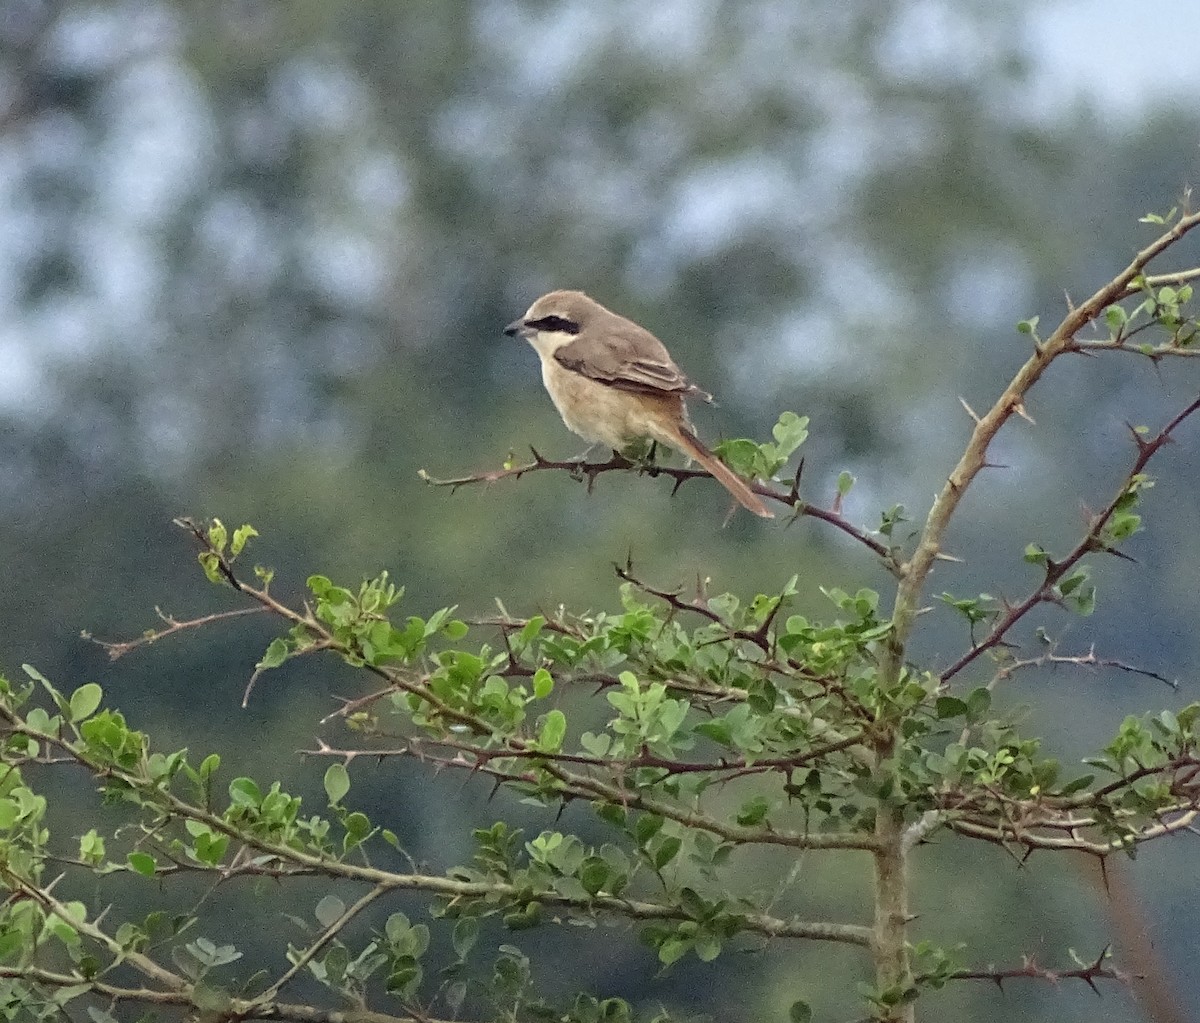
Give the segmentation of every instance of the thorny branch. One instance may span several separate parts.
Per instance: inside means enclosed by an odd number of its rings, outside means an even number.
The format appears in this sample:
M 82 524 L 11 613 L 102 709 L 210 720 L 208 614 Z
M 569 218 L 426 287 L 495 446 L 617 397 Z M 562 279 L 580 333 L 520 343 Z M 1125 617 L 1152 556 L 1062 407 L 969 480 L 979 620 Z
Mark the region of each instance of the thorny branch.
M 635 469 L 651 477 L 666 476 L 674 480 L 673 492 L 688 480 L 711 477 L 704 469 L 635 462 L 616 452 L 607 461 L 591 462 L 576 460 L 550 460 L 531 447 L 533 462 L 456 478 L 434 478 L 424 470 L 419 471 L 420 478 L 432 486 L 450 487 L 452 491 L 464 486 L 519 478 L 535 471 L 565 471 L 577 480 L 586 479 L 588 492 L 592 490 L 596 477 L 607 472 Z M 785 505 L 798 517 L 812 517 L 825 522 L 867 547 L 882 559 L 887 569 L 895 574 L 898 569 L 898 559 L 895 551 L 867 530 L 853 524 L 836 510 L 808 503 L 799 498 L 799 469 L 788 490 L 776 488 L 760 481 L 747 481 L 747 485 L 758 495 Z
M 1002 989 L 1004 981 L 1014 979 L 1035 979 L 1057 983 L 1064 980 L 1076 980 L 1085 983 L 1099 996 L 1096 980 L 1109 980 L 1124 984 L 1128 984 L 1138 977 L 1105 965 L 1111 953 L 1107 946 L 1092 963 L 1070 968 L 1051 969 L 1040 966 L 1034 957 L 1028 955 L 1023 957 L 1021 966 L 1008 968 L 964 969 L 940 975 L 919 975 L 915 978 L 918 983 L 937 977 L 942 980 L 978 980 L 991 981 Z
M 1044 341 L 1035 339 L 1033 352 L 986 414 L 976 417 L 974 428 L 963 453 L 931 507 L 911 558 L 902 565 L 893 612 L 894 628 L 883 673 L 886 681 L 895 681 L 902 670 L 907 642 L 920 610 L 921 596 L 934 561 L 940 555 L 944 535 L 962 498 L 988 462 L 988 450 L 999 431 L 1015 415 L 1025 415 L 1024 400 L 1054 360 L 1075 349 L 1077 333 L 1101 316 L 1110 305 L 1141 290 L 1140 280 L 1148 263 L 1200 224 L 1200 212 L 1186 215 L 1138 253 L 1127 267 L 1077 307 L 1073 307 L 1052 334 Z
M 1042 603 L 1054 601 L 1053 591 L 1087 555 L 1098 552 L 1117 553 L 1102 541 L 1102 534 L 1130 487 L 1157 453 L 1172 440 L 1172 434 L 1180 425 L 1200 409 L 1200 396 L 1179 411 L 1157 434 L 1148 440 L 1133 432 L 1138 452 L 1133 464 L 1115 495 L 1101 512 L 1093 516 L 1083 537 L 1062 560 L 1046 560 L 1044 577 L 1038 586 L 1022 600 L 1008 607 L 985 637 L 974 645 L 940 674 L 941 681 L 946 682 L 984 653 L 1003 642 L 1009 631 L 1035 607 Z

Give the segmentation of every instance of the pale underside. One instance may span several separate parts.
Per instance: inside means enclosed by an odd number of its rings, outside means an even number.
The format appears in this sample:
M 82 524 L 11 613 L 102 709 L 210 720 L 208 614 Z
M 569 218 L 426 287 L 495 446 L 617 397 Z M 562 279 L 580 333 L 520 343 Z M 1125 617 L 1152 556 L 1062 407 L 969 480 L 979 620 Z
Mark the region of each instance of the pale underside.
M 634 393 L 590 378 L 565 367 L 554 358 L 552 351 L 560 345 L 540 343 L 547 335 L 542 334 L 530 339 L 541 360 L 543 382 L 566 426 L 589 443 L 599 443 L 619 451 L 637 440 L 648 438 L 674 448 L 679 446 L 678 434 L 670 426 L 679 423 L 692 428 L 680 392 Z

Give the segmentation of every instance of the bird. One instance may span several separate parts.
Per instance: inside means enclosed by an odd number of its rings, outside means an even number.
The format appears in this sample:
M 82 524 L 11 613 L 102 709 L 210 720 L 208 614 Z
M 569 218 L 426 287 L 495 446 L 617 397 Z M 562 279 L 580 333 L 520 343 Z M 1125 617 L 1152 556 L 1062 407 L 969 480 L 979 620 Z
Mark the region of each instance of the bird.
M 539 356 L 543 382 L 566 427 L 591 444 L 601 443 L 619 452 L 635 442 L 648 439 L 683 453 L 702 466 L 746 509 L 763 518 L 775 517 L 756 493 L 698 439 L 683 399 L 698 395 L 710 401 L 712 397 L 688 380 L 655 334 L 605 307 L 580 290 L 554 290 L 535 300 L 524 315 L 504 328 L 504 335 L 527 340 Z

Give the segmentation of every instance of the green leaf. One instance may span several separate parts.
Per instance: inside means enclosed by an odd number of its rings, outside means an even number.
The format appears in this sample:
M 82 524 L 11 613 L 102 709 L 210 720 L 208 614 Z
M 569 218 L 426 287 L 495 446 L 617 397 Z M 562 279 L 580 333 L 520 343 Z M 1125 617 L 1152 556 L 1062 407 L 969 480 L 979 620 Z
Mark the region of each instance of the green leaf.
M 130 852 L 127 856 L 127 861 L 129 865 L 133 870 L 142 875 L 148 877 L 153 877 L 156 870 L 156 862 L 153 856 L 144 852 Z
M 679 960 L 687 951 L 691 943 L 688 940 L 674 936 L 661 943 L 658 952 L 659 960 L 665 965 L 671 965 Z
M 465 622 L 456 619 L 448 622 L 442 627 L 442 634 L 452 642 L 457 642 L 466 636 L 469 631 L 469 626 Z
M 1026 562 L 1036 564 L 1046 564 L 1048 560 L 1048 554 L 1039 544 L 1029 543 L 1026 548 L 1023 557 Z
M 561 748 L 566 733 L 567 721 L 564 713 L 556 708 L 545 715 L 538 741 L 539 748 L 547 752 L 558 752 Z
M 231 1003 L 230 995 L 226 991 L 201 980 L 194 985 L 191 996 L 194 1005 L 203 1013 L 217 1016 L 224 1013 L 229 1007 Z
M 231 800 L 235 805 L 247 805 L 257 807 L 262 804 L 262 792 L 253 780 L 247 777 L 240 777 L 231 781 L 229 788 Z
M 990 708 L 992 697 L 991 691 L 985 687 L 979 687 L 969 694 L 967 700 L 967 710 L 966 715 L 968 722 L 973 723 L 980 721 Z
M 314 910 L 314 915 L 324 928 L 328 928 L 338 921 L 345 914 L 346 908 L 345 904 L 339 897 L 328 895 L 320 900 Z
M 762 796 L 757 796 L 744 803 L 738 813 L 736 819 L 738 824 L 744 827 L 754 826 L 762 822 L 766 817 L 770 808 L 768 800 Z
M 779 420 L 773 428 L 772 433 L 776 441 L 776 456 L 785 462 L 791 455 L 808 437 L 809 418 L 799 416 L 793 412 L 785 411 L 780 416 Z
M 230 550 L 231 557 L 236 558 L 244 548 L 248 540 L 259 535 L 257 530 L 249 524 L 245 524 L 235 529 Z
M 215 551 L 219 554 L 223 552 L 227 542 L 228 536 L 227 530 L 220 519 L 214 518 L 207 533 L 209 543 Z
M 462 917 L 455 924 L 452 934 L 452 941 L 455 952 L 460 960 L 465 960 L 478 939 L 480 928 L 479 920 L 474 917 Z
M 941 696 L 936 699 L 935 706 L 935 712 L 938 719 L 943 720 L 967 715 L 968 705 L 960 699 L 949 696 Z
M 282 638 L 275 638 L 269 645 L 263 656 L 255 667 L 260 670 L 266 670 L 276 668 L 285 662 L 289 654 L 289 647 L 287 641 Z
M 677 856 L 682 846 L 682 840 L 676 836 L 667 836 L 653 853 L 653 862 L 656 869 L 661 870 Z
M 334 763 L 327 770 L 324 777 L 324 786 L 330 805 L 338 805 L 350 789 L 350 779 L 345 765 L 341 763 Z
M 208 580 L 214 584 L 223 585 L 225 580 L 221 573 L 219 557 L 211 551 L 203 551 L 196 555 Z
M 610 871 L 609 867 L 605 861 L 599 857 L 592 856 L 585 861 L 579 872 L 579 880 L 589 895 L 596 895 L 603 889 L 609 877 Z
M 855 477 L 848 471 L 843 470 L 838 476 L 837 485 L 837 492 L 839 496 L 844 497 L 850 492 L 856 481 Z
M 100 686 L 94 683 L 88 683 L 75 690 L 70 699 L 70 718 L 72 722 L 77 722 L 91 716 L 100 705 L 102 698 L 102 690 Z
M 535 672 L 532 679 L 532 684 L 535 697 L 542 699 L 548 697 L 553 690 L 554 681 L 550 672 L 545 667 L 539 667 Z
M 613 740 L 611 736 L 605 733 L 597 734 L 585 731 L 580 737 L 580 743 L 587 752 L 598 758 L 604 758 L 610 751 Z

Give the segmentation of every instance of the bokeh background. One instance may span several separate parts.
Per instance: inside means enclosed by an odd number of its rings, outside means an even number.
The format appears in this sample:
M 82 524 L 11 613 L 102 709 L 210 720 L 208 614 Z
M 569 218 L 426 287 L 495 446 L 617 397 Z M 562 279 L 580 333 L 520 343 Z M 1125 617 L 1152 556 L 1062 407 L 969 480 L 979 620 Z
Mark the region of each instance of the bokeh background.
M 171 518 L 179 513 L 253 522 L 264 535 L 253 553 L 278 568 L 277 592 L 294 596 L 314 570 L 346 582 L 389 568 L 415 614 L 456 602 L 464 613 L 614 606 L 612 564 L 631 554 L 641 575 L 665 587 L 711 575 L 713 588 L 754 595 L 801 574 L 806 611 L 825 608 L 817 584 L 885 586 L 886 578 L 863 553 L 818 524 L 764 525 L 742 514 L 724 529 L 725 495 L 693 483 L 671 499 L 666 481 L 606 475 L 591 495 L 562 475 L 451 492 L 422 485 L 416 470 L 451 476 L 498 466 L 510 452 L 578 453 L 541 390 L 534 354 L 499 330 L 549 287 L 579 287 L 652 328 L 721 406 L 697 411 L 705 436 L 765 436 L 782 409 L 811 416 L 806 494 L 827 501 L 842 469 L 858 477 L 846 509 L 865 524 L 897 502 L 921 517 L 968 432 L 959 397 L 984 408 L 1027 353 L 1015 321 L 1039 314 L 1044 325 L 1115 272 L 1152 233 L 1137 217 L 1177 206 L 1200 175 L 1199 9 L 1189 0 L 1163 0 L 1140 12 L 1121 2 L 689 0 L 141 0 L 126 2 L 2 0 L 0 25 L 0 662 L 10 675 L 26 660 L 67 688 L 91 680 L 162 743 L 220 750 L 229 768 L 319 796 L 323 764 L 303 761 L 320 717 L 360 684 L 333 666 L 299 666 L 264 677 L 246 711 L 240 693 L 270 631 L 265 621 L 171 640 L 113 664 L 79 632 L 124 639 L 154 624 L 154 607 L 182 616 L 220 607 Z M 1031 540 L 1062 549 L 1120 478 L 1132 455 L 1124 421 L 1157 423 L 1196 392 L 1196 370 L 1117 357 L 1058 365 L 998 447 L 1010 469 L 982 480 L 952 538 L 963 565 L 939 566 L 932 592 L 1022 594 L 1035 580 L 1019 554 Z M 1054 673 L 1015 681 L 999 697 L 1072 759 L 1113 731 L 1126 713 L 1196 700 L 1199 432 L 1191 425 L 1161 461 L 1136 564 L 1095 565 L 1101 605 L 1092 619 L 1042 618 L 1067 652 L 1097 650 L 1180 679 L 1179 691 L 1122 672 Z M 944 839 L 919 857 L 916 906 L 923 935 L 968 943 L 971 963 L 1096 953 L 1113 932 L 1108 900 L 1079 865 L 1036 858 L 1021 867 L 999 850 Z M 849 1004 L 864 964 L 837 948 L 782 946 L 657 978 L 652 955 L 619 929 L 597 950 L 559 932 L 539 979 L 721 1019 L 779 1019 L 795 997 L 832 1012 Z M 468 856 L 470 826 L 516 812 L 534 832 L 555 824 L 475 785 L 391 763 L 356 767 L 356 796 L 434 870 Z M 1183 1013 L 1200 1014 L 1195 841 L 1143 850 L 1130 875 L 1138 911 Z M 924 1019 L 1160 1019 L 1125 990 L 1017 985 L 957 988 L 921 1003 Z M 798 913 L 844 917 L 864 911 L 867 863 L 827 864 L 801 863 L 789 894 Z M 947 665 L 967 640 L 958 622 L 942 610 L 929 616 L 916 653 Z

